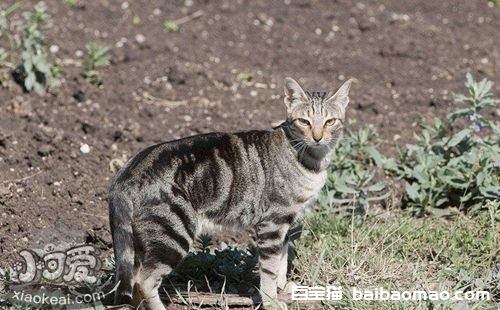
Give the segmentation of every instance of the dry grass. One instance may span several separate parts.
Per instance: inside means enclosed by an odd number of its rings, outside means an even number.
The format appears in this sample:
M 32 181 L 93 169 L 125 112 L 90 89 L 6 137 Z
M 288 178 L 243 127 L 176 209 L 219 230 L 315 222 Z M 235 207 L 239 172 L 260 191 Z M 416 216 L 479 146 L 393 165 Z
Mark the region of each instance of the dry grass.
M 491 203 L 487 212 L 473 218 L 461 216 L 453 220 L 438 218 L 417 219 L 406 215 L 402 212 L 394 213 L 385 212 L 376 216 L 369 217 L 362 226 L 357 227 L 352 219 L 332 214 L 315 214 L 308 219 L 304 236 L 297 243 L 298 258 L 295 263 L 294 280 L 303 285 L 314 286 L 340 285 L 344 288 L 341 302 L 324 302 L 320 308 L 327 309 L 498 309 L 500 293 L 500 253 L 499 246 L 500 216 L 499 203 Z M 472 291 L 483 290 L 490 291 L 491 298 L 496 300 L 467 302 L 449 301 L 400 301 L 377 301 L 353 300 L 351 292 L 353 287 L 372 290 L 381 287 L 386 290 L 409 291 L 421 290 L 430 291 Z M 315 304 L 312 308 L 319 308 Z

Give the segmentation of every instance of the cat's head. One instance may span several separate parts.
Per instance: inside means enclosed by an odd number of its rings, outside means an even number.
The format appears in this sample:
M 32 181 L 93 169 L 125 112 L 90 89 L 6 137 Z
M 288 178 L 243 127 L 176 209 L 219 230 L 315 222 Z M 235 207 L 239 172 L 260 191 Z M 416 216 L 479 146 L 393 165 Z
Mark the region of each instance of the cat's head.
M 284 101 L 287 109 L 287 123 L 294 140 L 303 141 L 307 146 L 314 147 L 331 147 L 341 135 L 345 118 L 345 111 L 349 101 L 348 95 L 352 80 L 346 81 L 335 93 L 317 92 L 305 92 L 297 82 L 291 78 L 286 78 L 284 83 L 285 95 Z

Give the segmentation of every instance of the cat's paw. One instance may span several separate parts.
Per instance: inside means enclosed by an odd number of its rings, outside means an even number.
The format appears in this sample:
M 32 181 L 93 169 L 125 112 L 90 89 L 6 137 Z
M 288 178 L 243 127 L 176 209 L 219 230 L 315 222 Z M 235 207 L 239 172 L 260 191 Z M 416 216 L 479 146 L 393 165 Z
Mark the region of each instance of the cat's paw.
M 293 291 L 293 287 L 298 285 L 296 283 L 292 281 L 288 281 L 281 290 L 280 293 L 286 295 L 291 295 Z
M 262 305 L 264 310 L 287 310 L 287 304 L 284 302 L 276 300 L 271 300 L 273 301 L 264 301 Z

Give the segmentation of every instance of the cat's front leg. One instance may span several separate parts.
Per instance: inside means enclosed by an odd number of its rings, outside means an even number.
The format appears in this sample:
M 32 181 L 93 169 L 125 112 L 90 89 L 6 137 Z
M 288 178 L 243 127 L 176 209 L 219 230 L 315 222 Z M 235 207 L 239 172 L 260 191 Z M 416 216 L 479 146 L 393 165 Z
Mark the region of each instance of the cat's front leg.
M 288 261 L 288 235 L 287 235 L 283 244 L 284 248 L 280 256 L 279 268 L 278 272 L 277 283 L 277 288 L 282 291 L 287 283 L 287 281 Z
M 278 285 L 284 285 L 283 282 L 286 283 L 288 241 L 286 236 L 289 226 L 282 224 L 278 225 L 271 221 L 262 223 L 257 226 L 257 233 L 259 257 L 260 289 L 263 303 L 266 309 L 286 309 L 286 304 L 277 300 L 277 293 Z

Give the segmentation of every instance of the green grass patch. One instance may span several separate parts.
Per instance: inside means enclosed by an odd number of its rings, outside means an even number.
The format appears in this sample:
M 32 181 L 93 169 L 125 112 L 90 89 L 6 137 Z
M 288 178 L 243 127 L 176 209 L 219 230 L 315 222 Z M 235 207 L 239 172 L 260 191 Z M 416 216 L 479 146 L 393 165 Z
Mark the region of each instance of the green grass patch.
M 297 258 L 293 275 L 295 282 L 309 286 L 343 286 L 343 298 L 340 302 L 326 301 L 321 305 L 325 309 L 341 308 L 346 309 L 453 309 L 461 303 L 454 301 L 379 301 L 353 300 L 351 293 L 353 288 L 374 290 L 381 287 L 386 290 L 409 291 L 461 291 L 465 292 L 483 290 L 490 292 L 491 301 L 467 301 L 468 309 L 496 309 L 500 291 L 498 285 L 500 278 L 500 258 L 499 241 L 500 219 L 499 202 L 486 205 L 489 211 L 473 218 L 465 216 L 450 221 L 435 217 L 425 218 L 416 218 L 403 211 L 386 211 L 366 218 L 362 226 L 356 225 L 354 218 L 332 213 L 315 212 L 307 219 L 303 237 L 296 244 Z

